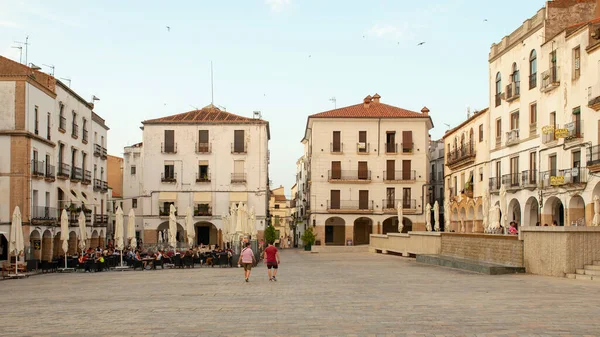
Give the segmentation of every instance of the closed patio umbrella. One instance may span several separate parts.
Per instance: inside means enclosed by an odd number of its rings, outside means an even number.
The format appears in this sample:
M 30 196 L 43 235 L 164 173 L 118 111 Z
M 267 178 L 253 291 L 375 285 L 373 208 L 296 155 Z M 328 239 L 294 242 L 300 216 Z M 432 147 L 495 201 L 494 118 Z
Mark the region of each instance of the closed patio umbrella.
M 446 232 L 450 232 L 451 228 L 450 223 L 450 216 L 451 218 L 450 209 L 450 202 L 447 198 L 445 201 L 444 199 L 444 221 L 445 219 L 444 227 L 444 231 Z
M 123 267 L 122 252 L 124 248 L 124 231 L 123 224 L 124 226 L 123 216 L 123 212 L 120 206 L 117 206 L 115 221 L 115 235 L 114 233 L 115 248 L 119 250 L 120 251 L 121 261 L 121 267 Z
M 130 211 L 128 215 L 127 231 L 128 241 L 131 247 L 134 249 L 137 247 L 137 243 L 135 231 L 135 213 L 133 209 L 130 209 Z
M 437 200 L 436 200 L 433 207 L 434 215 L 434 230 L 437 232 L 441 231 L 440 230 L 440 225 L 439 220 L 440 222 L 439 215 L 439 205 Z
M 482 206 L 482 213 L 483 220 L 482 218 L 482 223 L 484 230 L 484 232 L 488 233 L 490 232 L 489 215 L 489 189 L 486 188 L 486 189 L 483 195 Z
M 66 209 L 63 209 L 63 210 L 61 214 L 61 231 L 62 249 L 65 256 L 65 270 L 67 267 L 67 254 L 69 246 L 68 240 L 69 238 L 69 222 L 68 215 Z
M 84 252 L 84 251 L 86 247 L 87 234 L 86 229 L 85 216 L 83 211 L 81 211 L 78 218 L 78 222 L 80 234 L 80 238 L 79 247 L 81 250 L 83 256 Z
M 176 217 L 175 213 L 176 211 L 175 207 L 172 203 L 170 206 L 169 220 L 169 224 L 168 239 L 169 246 L 175 250 L 177 243 L 176 238 L 177 230 Z
M 238 235 L 243 235 L 243 225 L 242 220 L 243 214 L 243 206 L 241 203 L 238 208 L 236 210 L 236 233 L 240 234 Z
M 425 209 L 426 227 L 426 231 L 430 231 L 432 230 L 431 221 L 431 205 L 428 203 L 427 202 Z
M 594 226 L 600 226 L 600 199 L 596 194 L 593 198 L 594 204 L 593 202 L 594 208 L 594 214 L 592 222 L 593 227 Z
M 188 206 L 186 210 L 186 219 L 185 217 L 187 236 L 188 242 L 190 249 L 193 246 L 195 237 L 195 228 L 193 223 L 192 212 L 190 207 Z
M 258 232 L 256 224 L 256 215 L 254 207 L 252 205 L 249 216 L 249 220 L 251 231 L 252 238 L 255 240 L 257 240 L 258 236 Z
M 229 216 L 228 214 L 224 214 L 223 216 L 222 214 L 222 231 L 223 239 L 225 242 L 229 242 L 229 234 L 230 236 L 229 227 Z
M 10 231 L 9 246 L 9 254 L 14 252 L 15 258 L 15 275 L 18 275 L 18 258 L 20 254 L 24 251 L 24 240 L 22 228 L 22 217 L 19 206 L 16 206 L 13 213 Z
M 402 202 L 401 200 L 398 204 L 397 208 L 398 224 L 398 233 L 402 233 L 403 227 L 404 227 L 403 222 L 403 207 Z
M 507 193 L 505 184 L 502 184 L 499 194 L 500 204 L 501 218 L 499 219 L 500 223 L 500 225 L 503 229 L 504 230 L 504 234 L 507 234 L 508 226 L 507 221 L 508 217 L 507 215 L 508 211 L 507 209 L 508 205 L 507 200 Z

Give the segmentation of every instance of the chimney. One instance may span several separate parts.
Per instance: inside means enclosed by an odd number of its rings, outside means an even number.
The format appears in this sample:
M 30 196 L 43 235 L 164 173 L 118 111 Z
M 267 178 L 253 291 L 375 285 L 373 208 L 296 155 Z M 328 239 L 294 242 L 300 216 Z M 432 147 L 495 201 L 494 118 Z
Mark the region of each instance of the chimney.
M 421 110 L 422 114 L 427 115 L 428 115 L 428 114 L 430 111 L 426 106 Z
M 363 101 L 364 105 L 365 108 L 369 108 L 369 106 L 372 100 L 372 98 L 369 94 L 367 97 L 365 97 Z
M 373 98 L 373 103 L 379 104 L 380 102 L 380 100 L 381 96 L 376 93 L 372 98 Z

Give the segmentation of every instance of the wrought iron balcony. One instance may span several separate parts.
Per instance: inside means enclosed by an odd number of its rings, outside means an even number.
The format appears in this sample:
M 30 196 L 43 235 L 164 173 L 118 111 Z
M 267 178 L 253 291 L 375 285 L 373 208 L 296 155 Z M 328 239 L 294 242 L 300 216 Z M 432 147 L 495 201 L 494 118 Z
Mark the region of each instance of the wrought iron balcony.
M 588 107 L 596 111 L 600 111 L 600 84 L 598 84 L 588 88 Z
M 195 150 L 196 148 L 196 153 L 211 153 L 212 148 L 211 147 L 211 143 L 196 143 Z
M 211 180 L 211 176 L 209 172 L 201 174 L 202 173 L 196 173 L 196 182 L 210 182 Z
M 497 107 L 501 105 L 502 95 L 501 93 L 497 93 L 496 95 L 495 93 L 495 106 Z
M 382 202 L 382 209 L 387 212 L 392 211 L 396 213 L 398 209 L 398 205 L 401 204 L 403 210 L 416 210 L 416 200 L 414 199 L 383 199 Z
M 231 176 L 231 183 L 246 183 L 246 173 L 232 173 Z
M 175 172 L 167 173 L 163 172 L 162 174 L 161 172 L 161 182 L 164 182 L 173 183 L 177 181 L 177 175 Z
M 413 153 L 414 149 L 414 143 L 412 142 L 408 142 L 410 143 L 401 143 L 402 154 L 403 153 Z
M 46 164 L 45 179 L 49 181 L 54 181 L 56 176 L 55 171 L 55 166 L 54 166 L 47 163 Z
M 91 183 L 91 171 L 87 170 L 84 170 L 84 173 L 83 178 L 81 183 L 86 185 Z
M 344 144 L 342 142 L 338 143 L 332 143 L 334 142 L 330 143 L 330 152 L 333 153 L 343 153 L 343 146 Z
M 94 156 L 99 157 L 103 158 L 101 159 L 106 159 L 107 153 L 107 149 L 98 144 L 94 144 Z
M 245 143 L 237 143 L 233 142 L 235 143 L 231 143 L 231 153 L 234 154 L 246 154 L 247 152 L 247 144 Z
M 568 130 L 568 135 L 565 140 L 571 140 L 581 138 L 583 138 L 583 134 L 582 129 L 583 122 L 582 120 L 578 120 L 570 123 L 564 124 L 564 128 Z
M 72 168 L 71 175 L 71 181 L 81 181 L 83 177 L 83 173 L 82 168 L 77 167 L 73 166 Z
M 506 146 L 510 146 L 518 144 L 520 139 L 519 134 L 519 129 L 514 129 L 506 133 Z
M 416 171 L 414 170 L 411 170 L 407 171 L 383 171 L 383 175 L 384 181 L 412 181 L 416 180 Z
M 174 154 L 177 153 L 177 143 L 170 144 L 161 143 L 161 153 L 170 153 Z
M 362 154 L 366 154 L 370 153 L 370 143 L 363 143 L 359 142 L 358 144 L 357 142 L 357 153 Z
M 555 126 L 553 125 L 548 125 L 543 127 L 542 128 L 542 143 L 546 144 L 552 142 L 556 140 L 555 131 Z
M 194 216 L 212 216 L 212 208 L 210 205 L 206 204 L 198 204 L 194 209 Z
M 107 224 L 108 222 L 108 215 L 104 214 L 95 214 L 94 217 L 94 225 L 99 224 Z
M 36 206 L 32 207 L 32 214 L 31 216 L 32 220 L 56 220 L 58 217 L 58 212 L 56 208 L 43 206 Z
M 101 191 L 103 186 L 102 181 L 98 179 L 94 179 L 93 182 L 93 187 L 94 191 Z
M 506 174 L 502 176 L 502 184 L 505 185 L 506 189 L 514 189 L 519 188 L 520 184 L 519 174 L 517 173 L 509 173 L 511 174 Z
M 398 153 L 398 144 L 396 143 L 386 143 L 385 146 L 385 152 L 388 153 Z
M 501 186 L 501 179 L 497 177 L 491 177 L 493 178 L 489 178 L 489 188 L 490 192 L 498 192 Z
M 537 73 L 534 73 L 529 76 L 529 88 L 530 90 L 536 87 L 537 85 Z
M 559 86 L 560 86 L 560 77 L 559 75 L 560 67 L 556 66 L 554 66 L 542 73 L 542 83 L 541 88 L 540 88 L 542 92 L 549 91 Z
M 102 193 L 107 193 L 108 191 L 108 185 L 107 181 L 102 181 L 102 185 L 101 190 Z
M 526 170 L 521 172 L 521 186 L 525 188 L 535 188 L 537 185 L 537 170 Z
M 71 169 L 70 165 L 65 163 L 61 163 L 60 162 L 59 167 L 58 177 L 63 179 L 67 179 L 70 177 Z
M 159 206 L 159 215 L 162 216 L 169 216 L 170 214 L 170 204 L 166 205 L 165 206 L 164 204 Z M 175 208 L 175 216 L 177 216 L 177 208 Z
M 520 81 L 516 81 L 511 83 L 506 86 L 506 100 L 509 102 L 513 101 L 519 98 L 520 96 Z
M 33 160 L 31 161 L 32 165 L 32 175 L 38 177 L 43 177 L 44 175 L 44 170 L 45 166 L 43 161 L 35 160 Z
M 467 164 L 472 162 L 475 160 L 476 152 L 475 147 L 472 141 L 460 146 L 456 149 L 449 152 L 447 158 L 446 162 L 448 166 L 455 167 L 461 165 Z
M 371 182 L 371 171 L 369 170 L 362 171 L 358 170 L 328 170 L 328 180 L 331 182 L 337 182 L 335 181 L 344 182 L 353 182 L 351 181 L 360 182 Z
M 595 166 L 599 164 L 600 164 L 600 145 L 594 145 L 594 146 L 587 148 L 587 166 Z M 594 169 L 593 172 L 598 172 L 598 170 Z
M 327 200 L 327 210 L 330 212 L 373 212 L 374 207 L 373 206 L 374 204 L 372 200 L 365 200 L 361 201 L 357 200 L 333 200 L 335 201 Z

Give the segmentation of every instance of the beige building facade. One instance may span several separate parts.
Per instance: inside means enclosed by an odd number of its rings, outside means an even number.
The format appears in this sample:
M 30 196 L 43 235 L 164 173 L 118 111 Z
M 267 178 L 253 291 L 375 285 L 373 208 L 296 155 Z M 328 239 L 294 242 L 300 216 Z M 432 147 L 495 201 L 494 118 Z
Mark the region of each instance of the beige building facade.
M 291 202 L 285 195 L 285 190 L 283 186 L 278 187 L 278 188 L 271 190 L 269 204 L 270 223 L 274 226 L 278 238 L 275 243 L 277 246 L 285 248 L 289 248 L 287 244 L 288 239 L 293 243 L 293 231 L 292 233 L 293 222 Z
M 320 113 L 308 117 L 304 141 L 306 149 L 308 191 L 308 224 L 313 226 L 317 235 L 317 245 L 354 245 L 369 244 L 370 234 L 398 232 L 398 206 L 402 207 L 403 232 L 411 230 L 425 230 L 424 220 L 425 186 L 428 180 L 428 167 L 429 131 L 433 126 L 426 107 L 419 113 L 381 103 L 379 94 L 367 97 L 359 104 Z

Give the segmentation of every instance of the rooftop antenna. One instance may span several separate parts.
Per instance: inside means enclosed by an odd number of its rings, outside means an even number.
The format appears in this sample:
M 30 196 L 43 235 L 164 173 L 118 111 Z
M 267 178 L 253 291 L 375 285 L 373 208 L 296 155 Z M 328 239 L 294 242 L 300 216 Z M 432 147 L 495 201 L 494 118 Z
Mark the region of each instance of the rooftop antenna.
M 94 101 L 98 101 L 100 100 L 97 96 L 93 95 L 92 94 L 91 103 L 93 104 L 96 102 Z
M 34 70 L 41 70 L 42 68 L 32 63 L 30 63 L 29 66 Z
M 20 56 L 19 63 L 22 63 L 22 47 L 20 46 L 12 46 L 11 48 L 19 49 L 20 53 Z
M 71 83 L 71 79 L 69 78 L 60 78 L 60 79 L 68 82 L 68 85 L 70 89 Z
M 332 97 L 328 100 L 334 103 L 334 109 L 338 108 L 337 107 L 336 101 L 337 103 L 337 101 L 335 97 Z
M 262 114 L 261 111 L 253 111 L 253 118 L 256 119 L 260 119 L 262 118 Z
M 51 69 L 51 71 L 50 75 L 53 76 L 54 76 L 54 74 L 55 66 L 53 65 L 42 64 L 42 65 L 47 67 Z
M 214 103 L 214 93 L 213 76 L 213 64 L 211 60 L 211 105 L 215 104 Z
M 29 46 L 28 40 L 29 36 L 26 36 L 25 42 L 15 41 L 14 42 L 25 46 L 25 65 L 29 64 L 28 63 L 28 44 Z
M 471 111 L 470 106 L 467 106 L 467 119 L 469 119 L 471 115 Z

